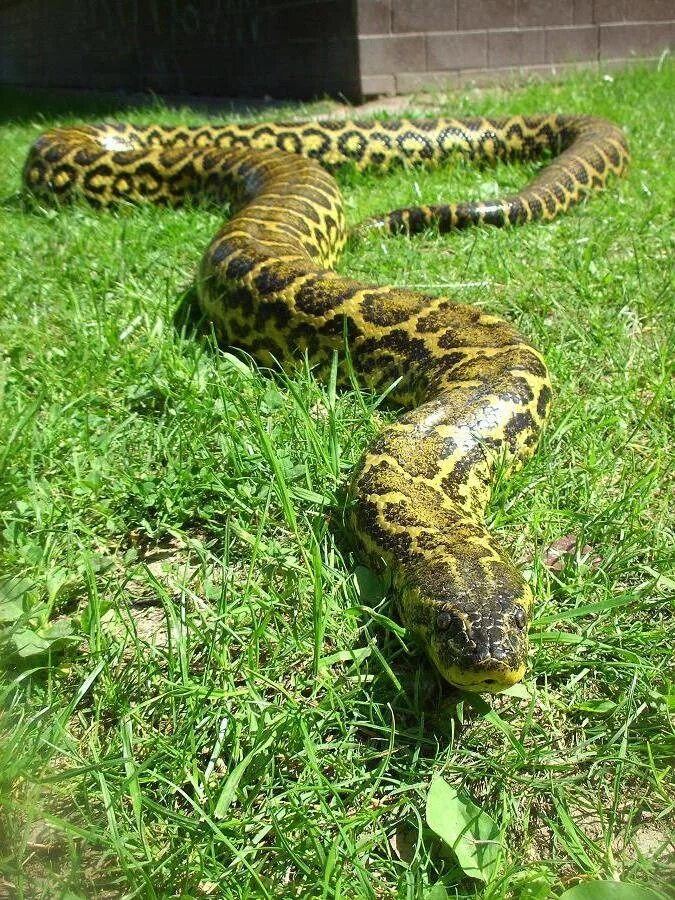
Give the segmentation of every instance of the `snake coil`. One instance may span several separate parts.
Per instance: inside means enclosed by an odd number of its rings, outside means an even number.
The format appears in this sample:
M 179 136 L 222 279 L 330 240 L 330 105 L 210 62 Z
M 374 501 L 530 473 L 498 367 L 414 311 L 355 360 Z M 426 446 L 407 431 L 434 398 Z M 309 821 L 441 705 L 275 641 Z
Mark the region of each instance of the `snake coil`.
M 30 150 L 24 169 L 24 185 L 35 195 L 61 200 L 80 195 L 99 208 L 127 200 L 177 206 L 194 194 L 235 201 L 239 209 L 213 239 L 202 259 L 198 277 L 199 302 L 224 341 L 246 350 L 262 363 L 291 366 L 299 351 L 321 370 L 348 338 L 352 363 L 366 385 L 377 390 L 397 383 L 391 397 L 410 411 L 384 430 L 365 453 L 352 482 L 353 525 L 371 565 L 389 573 L 405 626 L 420 636 L 432 661 L 450 683 L 470 690 L 498 691 L 518 681 L 524 674 L 532 596 L 524 578 L 486 530 L 483 516 L 498 461 L 512 471 L 533 453 L 549 409 L 551 387 L 543 357 L 505 321 L 471 307 L 400 288 L 363 284 L 332 272 L 346 237 L 341 195 L 329 171 L 349 162 L 360 169 L 404 163 L 432 165 L 459 154 L 479 162 L 551 155 L 552 161 L 521 192 L 491 201 L 418 206 L 391 212 L 367 223 L 389 232 L 418 232 L 434 224 L 441 232 L 476 225 L 502 226 L 551 219 L 625 171 L 629 154 L 621 129 L 609 122 L 587 116 L 529 117 L 237 124 L 175 127 L 110 124 L 56 128 L 41 135 Z

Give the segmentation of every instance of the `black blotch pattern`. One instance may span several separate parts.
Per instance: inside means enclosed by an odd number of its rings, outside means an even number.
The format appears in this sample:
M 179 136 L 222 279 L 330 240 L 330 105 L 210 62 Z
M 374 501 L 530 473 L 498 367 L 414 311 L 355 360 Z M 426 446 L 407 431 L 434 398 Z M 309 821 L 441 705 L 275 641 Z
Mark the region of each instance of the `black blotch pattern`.
M 92 146 L 88 146 L 79 149 L 73 158 L 73 162 L 78 165 L 85 166 L 93 165 L 105 152 L 103 149 Z
M 232 254 L 237 248 L 235 244 L 221 239 L 216 245 L 211 252 L 211 259 L 214 264 L 218 264 L 222 262 Z
M 300 321 L 293 324 L 290 333 L 291 342 L 299 349 L 306 349 L 310 357 L 316 354 L 319 348 L 319 336 L 315 327 L 311 323 Z
M 319 138 L 320 142 L 319 146 L 307 152 L 307 156 L 319 159 L 331 149 L 331 141 L 322 130 L 315 128 L 309 127 L 302 130 L 302 134 L 303 138 L 308 139 L 315 138 Z
M 138 148 L 136 149 L 132 149 L 117 151 L 112 154 L 111 159 L 114 165 L 124 166 L 137 163 L 145 158 L 147 151 L 143 148 Z
M 338 137 L 338 148 L 343 155 L 347 158 L 356 161 L 360 161 L 363 157 L 367 144 L 366 138 L 358 132 L 353 130 L 349 130 Z M 349 143 L 355 143 L 356 146 L 348 146 Z
M 545 385 L 541 390 L 537 402 L 537 412 L 539 416 L 543 418 L 545 416 L 547 408 L 552 398 L 552 392 L 549 387 Z
M 547 190 L 543 194 L 544 203 L 549 214 L 553 215 L 557 208 L 554 196 Z
M 65 194 L 71 189 L 73 184 L 77 179 L 77 171 L 71 164 L 65 163 L 54 167 L 53 174 L 54 179 L 58 176 L 64 174 L 68 178 L 64 184 L 57 184 L 53 181 L 51 185 L 56 194 Z
M 477 463 L 482 462 L 485 458 L 485 454 L 482 446 L 476 445 L 463 456 L 458 459 L 451 473 L 442 480 L 441 485 L 442 489 L 451 500 L 464 504 L 466 500 L 458 488 L 465 483 Z
M 527 211 L 521 199 L 516 197 L 517 198 L 510 198 L 508 202 L 508 219 L 511 224 L 520 224 L 527 220 Z
M 331 131 L 335 132 L 340 131 L 344 127 L 342 122 L 338 119 L 330 119 L 326 120 L 320 120 L 317 125 L 323 130 Z M 294 127 L 292 123 L 290 123 L 289 127 Z
M 67 149 L 64 145 L 58 144 L 52 144 L 44 155 L 45 160 L 49 163 L 57 163 L 65 156 Z
M 403 209 L 399 209 L 388 213 L 385 220 L 387 225 L 388 231 L 392 234 L 398 234 L 406 232 L 406 226 L 403 219 Z
M 503 226 L 505 223 L 505 216 L 503 208 L 498 204 L 484 204 L 483 209 L 483 219 L 484 223 L 499 227 Z
M 35 189 L 44 182 L 47 168 L 44 162 L 38 156 L 34 159 L 29 159 L 24 170 L 24 176 L 31 179 L 29 183 L 29 189 Z
M 229 279 L 241 279 L 247 275 L 255 265 L 253 260 L 245 256 L 238 256 L 231 259 L 227 265 L 226 274 Z M 227 249 L 223 250 L 223 246 L 221 243 L 216 249 L 212 255 L 213 262 L 218 262 L 225 258 L 228 254 Z M 216 259 L 217 253 L 220 258 Z
M 558 176 L 560 183 L 565 187 L 568 192 L 573 193 L 576 187 L 575 182 L 573 178 L 567 171 L 563 171 Z
M 302 153 L 302 142 L 300 137 L 293 131 L 284 131 L 277 133 L 276 144 L 277 148 L 286 152 L 292 152 L 298 154 Z
M 453 207 L 448 204 L 443 204 L 432 207 L 433 219 L 440 233 L 448 233 L 454 226 Z
M 588 173 L 584 165 L 579 162 L 575 167 L 575 175 L 579 183 L 583 185 L 588 184 L 589 178 Z
M 428 227 L 427 217 L 425 211 L 419 207 L 412 207 L 409 209 L 408 224 L 408 229 L 411 234 L 419 233 Z
M 331 310 L 337 307 L 360 291 L 360 286 L 355 283 L 346 283 L 340 280 L 326 278 L 319 275 L 303 283 L 295 295 L 295 304 L 299 310 L 308 314 L 318 316 L 324 315 Z
M 515 122 L 508 127 L 506 134 L 508 139 L 513 139 L 515 136 L 521 140 L 523 139 L 523 131 L 522 127 L 519 123 Z M 494 121 L 490 119 L 491 124 L 495 125 Z
M 255 313 L 252 324 L 252 330 L 256 335 L 266 333 L 266 327 L 269 322 L 273 322 L 277 328 L 282 329 L 287 325 L 290 319 L 291 313 L 286 303 L 280 300 L 266 300 L 255 304 Z
M 227 306 L 231 308 L 240 310 L 244 319 L 249 320 L 253 315 L 253 311 L 255 307 L 255 301 L 249 289 L 242 286 L 233 291 L 229 292 L 227 298 Z
M 617 148 L 613 144 L 608 144 L 605 149 L 605 151 L 610 161 L 614 167 L 619 167 L 621 160 L 621 156 Z
M 526 378 L 519 376 L 515 376 L 513 380 L 514 389 L 511 393 L 511 398 L 517 402 L 528 403 L 534 399 L 534 394 L 530 385 Z
M 285 349 L 275 340 L 267 335 L 263 337 L 257 337 L 249 343 L 246 349 L 260 362 L 264 364 L 269 364 L 269 357 L 271 356 L 275 362 L 282 362 L 287 356 Z
M 545 146 L 554 151 L 558 148 L 559 140 L 558 132 L 547 123 L 545 123 L 540 125 L 537 131 L 537 138 L 544 138 L 544 141 L 539 143 L 544 143 Z
M 388 149 L 390 149 L 392 145 L 392 138 L 387 134 L 383 132 L 378 131 L 371 134 L 371 140 L 374 142 L 378 142 L 383 144 Z M 373 155 L 373 159 L 376 157 Z
M 119 198 L 124 198 L 133 195 L 135 188 L 135 183 L 133 174 L 127 173 L 121 173 L 114 177 L 112 188 L 112 195 Z
M 430 132 L 436 130 L 438 126 L 438 119 L 422 119 L 420 120 L 414 120 L 412 124 L 421 131 L 428 131 Z
M 524 431 L 530 432 L 531 430 L 536 433 L 536 425 L 529 411 L 519 411 L 514 414 L 504 428 L 505 435 L 511 446 L 514 447 L 518 436 Z
M 193 162 L 189 159 L 182 168 L 167 179 L 168 186 L 172 192 L 177 189 L 181 191 L 185 186 L 190 187 L 194 187 L 196 180 L 196 175 Z
M 152 162 L 146 161 L 139 164 L 134 171 L 138 193 L 144 196 L 149 196 L 156 192 L 161 186 L 162 179 Z M 147 180 L 150 179 L 150 184 Z
M 412 131 L 407 131 L 398 136 L 397 141 L 400 151 L 406 156 L 411 157 L 418 156 L 423 159 L 430 159 L 433 155 L 433 146 L 430 140 L 422 134 Z M 413 142 L 413 146 L 406 146 L 406 142 Z
M 533 220 L 534 219 L 538 219 L 542 216 L 543 208 L 542 203 L 539 197 L 532 195 L 528 195 L 528 200 Z
M 351 344 L 355 339 L 361 335 L 361 331 L 350 316 L 336 315 L 318 328 L 318 332 L 322 335 L 330 338 L 343 336 L 346 331 L 347 344 Z
M 593 167 L 597 172 L 601 174 L 605 172 L 606 164 L 604 158 L 599 151 L 594 151 L 591 153 L 587 154 L 588 160 Z
M 565 203 L 566 197 L 565 192 L 561 186 L 557 183 L 553 183 L 550 188 L 553 193 L 558 201 L 561 205 Z
M 384 295 L 370 292 L 365 292 L 361 304 L 361 309 L 364 320 L 373 324 L 386 327 L 398 324 L 406 320 L 410 316 L 410 311 L 403 307 L 397 307 L 387 303 L 387 295 Z
M 359 348 L 360 352 L 372 353 L 375 358 L 379 351 L 392 351 L 397 356 L 402 356 L 406 362 L 406 366 L 414 362 L 424 362 L 430 359 L 431 355 L 424 340 L 410 337 L 408 333 L 400 328 L 377 338 L 367 338 Z
M 256 289 L 262 297 L 282 291 L 296 280 L 299 274 L 296 270 L 282 268 L 275 264 L 273 264 L 263 269 L 255 278 L 254 281 Z
M 460 229 L 467 228 L 478 223 L 480 219 L 479 210 L 477 204 L 469 203 L 458 203 L 455 208 L 455 228 Z
M 471 131 L 476 132 L 480 130 L 483 126 L 483 120 L 480 118 L 466 118 L 462 120 L 463 126 L 467 129 Z
M 546 368 L 539 358 L 532 353 L 528 353 L 525 362 L 525 366 L 527 371 L 535 376 L 543 379 L 547 377 L 547 372 Z M 517 371 L 518 367 L 514 367 L 514 371 Z

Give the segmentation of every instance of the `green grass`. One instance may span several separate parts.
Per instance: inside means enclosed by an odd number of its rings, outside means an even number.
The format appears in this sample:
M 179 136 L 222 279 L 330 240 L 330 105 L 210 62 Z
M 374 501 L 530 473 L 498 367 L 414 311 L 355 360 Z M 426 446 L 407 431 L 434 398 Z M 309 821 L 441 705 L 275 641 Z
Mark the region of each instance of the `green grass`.
M 101 109 L 68 110 L 5 96 L 0 134 L 0 536 L 4 666 L 0 758 L 0 894 L 24 897 L 445 897 L 471 897 L 555 898 L 578 880 L 615 879 L 650 885 L 666 897 L 673 875 L 671 681 L 673 576 L 668 474 L 672 461 L 673 294 L 671 277 L 675 67 L 666 63 L 602 77 L 580 73 L 561 82 L 435 98 L 434 113 L 577 111 L 607 116 L 625 125 L 634 158 L 628 178 L 550 226 L 364 241 L 344 255 L 341 272 L 454 296 L 508 317 L 545 352 L 556 385 L 555 411 L 540 451 L 524 472 L 497 487 L 492 525 L 529 573 L 538 598 L 528 677 L 512 694 L 487 700 L 454 693 L 443 685 L 391 620 L 377 584 L 341 544 L 338 527 L 344 486 L 358 455 L 390 412 L 368 393 L 337 392 L 302 369 L 288 378 L 274 377 L 174 326 L 174 315 L 220 217 L 215 210 L 27 210 L 19 199 L 21 163 L 32 139 L 51 123 L 101 117 Z M 476 172 L 463 165 L 442 172 L 342 178 L 351 220 L 413 201 L 485 196 L 520 185 L 532 168 L 521 166 Z M 470 796 L 498 825 L 498 861 L 486 884 L 468 879 L 425 825 L 425 799 L 434 774 Z M 196 121 L 200 113 L 151 107 L 116 114 L 134 120 Z M 559 571 L 542 564 L 547 546 L 571 533 L 578 543 Z

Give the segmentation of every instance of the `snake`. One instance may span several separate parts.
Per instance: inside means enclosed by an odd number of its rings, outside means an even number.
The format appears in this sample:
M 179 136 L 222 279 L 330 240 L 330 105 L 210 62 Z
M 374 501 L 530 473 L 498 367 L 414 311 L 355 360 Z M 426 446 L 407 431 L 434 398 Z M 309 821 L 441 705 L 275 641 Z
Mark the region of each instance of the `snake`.
M 419 641 L 441 676 L 457 689 L 497 693 L 517 683 L 526 671 L 533 594 L 526 577 L 486 527 L 486 514 L 495 480 L 518 470 L 533 454 L 548 415 L 552 397 L 551 381 L 543 356 L 507 321 L 473 306 L 399 286 L 370 284 L 334 272 L 348 236 L 341 193 L 333 174 L 337 169 L 386 170 L 396 165 L 429 167 L 462 157 L 481 165 L 503 160 L 542 160 L 532 180 L 518 192 L 487 200 L 415 205 L 373 216 L 357 227 L 410 235 L 430 228 L 445 232 L 476 226 L 507 226 L 551 220 L 625 172 L 630 157 L 623 129 L 608 120 L 586 115 L 524 116 L 263 122 L 174 126 L 109 123 L 55 127 L 39 136 L 28 152 L 22 184 L 37 199 L 57 203 L 79 197 L 100 209 L 131 202 L 177 207 L 194 199 L 229 205 L 232 212 L 206 249 L 196 275 L 198 304 L 222 342 L 248 352 L 260 365 L 289 368 L 305 357 L 320 377 L 329 371 L 335 354 L 347 359 L 362 386 L 371 391 L 388 391 L 388 399 L 403 412 L 379 432 L 356 467 L 348 488 L 347 521 L 368 566 L 382 574 L 407 632 Z

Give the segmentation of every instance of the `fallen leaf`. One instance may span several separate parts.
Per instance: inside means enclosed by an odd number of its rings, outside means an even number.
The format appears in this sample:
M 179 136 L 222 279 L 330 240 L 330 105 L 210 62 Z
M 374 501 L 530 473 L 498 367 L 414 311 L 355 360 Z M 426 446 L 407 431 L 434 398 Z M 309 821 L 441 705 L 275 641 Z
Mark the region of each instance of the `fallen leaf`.
M 578 552 L 578 535 L 570 533 L 554 541 L 548 548 L 544 556 L 543 563 L 545 567 L 553 571 L 561 571 L 569 557 L 579 556 L 579 561 L 593 570 L 597 569 L 603 560 L 595 551 L 591 545 L 585 544 Z

